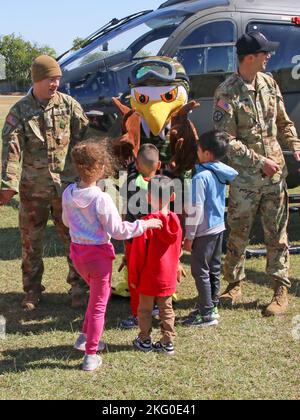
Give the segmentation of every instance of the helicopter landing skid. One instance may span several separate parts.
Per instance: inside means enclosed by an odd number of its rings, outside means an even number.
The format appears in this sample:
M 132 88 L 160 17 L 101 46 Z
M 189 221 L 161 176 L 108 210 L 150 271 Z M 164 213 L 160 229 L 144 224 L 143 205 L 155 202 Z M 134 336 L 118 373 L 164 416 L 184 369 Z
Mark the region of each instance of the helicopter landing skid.
M 260 249 L 247 249 L 246 252 L 246 259 L 257 258 L 266 257 L 267 255 L 267 250 L 264 248 Z M 300 246 L 291 246 L 289 249 L 290 256 L 291 255 L 300 255 Z

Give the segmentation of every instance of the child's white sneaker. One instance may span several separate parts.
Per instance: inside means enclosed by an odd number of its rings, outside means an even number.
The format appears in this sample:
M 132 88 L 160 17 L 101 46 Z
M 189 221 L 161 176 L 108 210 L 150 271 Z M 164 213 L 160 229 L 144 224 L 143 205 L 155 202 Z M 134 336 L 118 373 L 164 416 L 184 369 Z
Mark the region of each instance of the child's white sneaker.
M 86 335 L 84 334 L 80 334 L 76 341 L 73 348 L 79 351 L 84 352 L 86 351 Z M 106 343 L 100 341 L 98 347 L 98 351 L 101 352 L 105 351 L 107 347 Z
M 83 367 L 82 367 L 84 371 L 90 372 L 94 371 L 99 368 L 102 364 L 102 359 L 100 356 L 96 355 L 85 355 L 83 363 Z

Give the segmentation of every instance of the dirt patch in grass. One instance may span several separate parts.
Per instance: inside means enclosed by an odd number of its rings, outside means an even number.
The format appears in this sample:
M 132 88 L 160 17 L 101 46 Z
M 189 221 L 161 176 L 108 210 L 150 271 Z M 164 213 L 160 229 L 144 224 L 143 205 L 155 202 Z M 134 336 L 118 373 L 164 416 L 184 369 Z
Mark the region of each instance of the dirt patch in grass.
M 17 101 L 21 99 L 22 95 L 14 96 L 0 95 L 0 112 L 3 112 L 3 114 L 7 114 L 9 110 L 10 107 L 14 105 Z

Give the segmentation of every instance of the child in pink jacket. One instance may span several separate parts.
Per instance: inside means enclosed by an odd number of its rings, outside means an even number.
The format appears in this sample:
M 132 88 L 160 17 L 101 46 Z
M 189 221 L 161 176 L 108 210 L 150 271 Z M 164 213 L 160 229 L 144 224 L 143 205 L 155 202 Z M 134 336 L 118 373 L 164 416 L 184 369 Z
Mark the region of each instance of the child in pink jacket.
M 86 352 L 83 364 L 83 370 L 92 371 L 98 368 L 102 363 L 102 359 L 96 354 L 101 347 L 100 339 L 103 333 L 106 309 L 111 292 L 112 265 L 115 258 L 115 251 L 110 239 L 123 240 L 140 236 L 148 229 L 161 227 L 162 222 L 154 219 L 147 221 L 139 220 L 133 223 L 123 222 L 112 199 L 97 186 L 98 181 L 108 175 L 112 174 L 112 161 L 104 141 L 100 143 L 92 142 L 81 143 L 73 149 L 72 156 L 81 181 L 68 187 L 63 194 L 63 222 L 69 228 L 71 237 L 71 249 L 70 256 L 76 269 L 90 287 L 90 297 L 82 332 L 75 344 L 75 348 Z

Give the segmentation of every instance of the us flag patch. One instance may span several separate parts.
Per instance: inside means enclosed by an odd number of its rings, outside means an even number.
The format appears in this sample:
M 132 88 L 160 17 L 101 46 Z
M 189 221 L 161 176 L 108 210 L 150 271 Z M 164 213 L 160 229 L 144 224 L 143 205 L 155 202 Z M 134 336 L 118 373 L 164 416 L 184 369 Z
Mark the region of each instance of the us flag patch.
M 14 114 L 9 114 L 6 119 L 6 123 L 12 126 L 12 127 L 16 127 L 18 123 L 18 120 L 12 115 Z
M 231 105 L 226 102 L 222 99 L 217 102 L 217 107 L 221 108 L 222 109 L 227 112 L 230 112 L 231 110 Z

